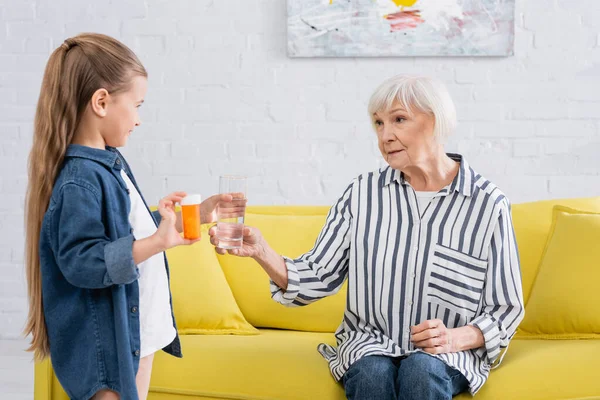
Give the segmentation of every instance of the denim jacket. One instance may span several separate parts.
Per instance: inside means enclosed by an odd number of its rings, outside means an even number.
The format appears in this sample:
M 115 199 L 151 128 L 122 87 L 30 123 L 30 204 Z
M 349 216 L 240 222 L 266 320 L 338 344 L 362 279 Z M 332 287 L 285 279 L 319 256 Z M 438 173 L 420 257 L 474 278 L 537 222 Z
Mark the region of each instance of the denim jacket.
M 40 253 L 43 306 L 50 346 L 51 362 L 57 377 L 71 399 L 88 399 L 100 389 L 109 389 L 119 392 L 123 400 L 138 399 L 135 378 L 139 364 L 140 338 L 138 269 L 133 260 L 132 248 L 134 239 L 129 221 L 130 201 L 127 187 L 120 174 L 121 169 L 125 170 L 137 189 L 137 184 L 126 161 L 115 148 L 103 150 L 71 144 L 67 150 L 64 162 L 56 180 L 48 209 L 45 214 L 40 237 Z M 163 351 L 178 357 L 182 357 L 179 335 Z

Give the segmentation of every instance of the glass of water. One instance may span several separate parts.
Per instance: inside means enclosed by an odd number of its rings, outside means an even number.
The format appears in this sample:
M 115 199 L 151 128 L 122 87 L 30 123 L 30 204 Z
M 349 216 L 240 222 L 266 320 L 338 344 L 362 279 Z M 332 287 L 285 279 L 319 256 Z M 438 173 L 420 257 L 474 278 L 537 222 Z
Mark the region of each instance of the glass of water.
M 237 249 L 242 247 L 245 211 L 247 199 L 246 194 L 247 180 L 245 176 L 224 175 L 220 177 L 219 185 L 220 189 L 220 194 L 231 194 L 234 199 L 230 202 L 220 202 L 217 208 L 217 231 L 218 247 L 225 249 Z

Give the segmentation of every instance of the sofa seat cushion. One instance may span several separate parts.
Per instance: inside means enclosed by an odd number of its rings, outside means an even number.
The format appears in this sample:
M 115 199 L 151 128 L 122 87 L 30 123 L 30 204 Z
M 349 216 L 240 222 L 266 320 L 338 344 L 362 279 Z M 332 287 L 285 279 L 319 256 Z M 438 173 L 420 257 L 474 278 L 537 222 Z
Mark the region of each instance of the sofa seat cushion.
M 331 376 L 326 360 L 317 352 L 318 343 L 336 344 L 332 333 L 314 333 L 293 331 L 261 330 L 261 335 L 251 336 L 183 335 L 181 338 L 184 357 L 180 360 L 161 351 L 155 355 L 149 400 L 171 400 L 203 398 L 215 399 L 345 399 L 343 388 Z
M 566 399 L 590 399 L 600 397 L 600 381 L 598 373 L 598 361 L 600 357 L 600 340 L 527 340 L 516 339 L 511 342 L 506 356 L 501 366 L 491 372 L 489 380 L 477 394 L 475 398 L 488 399 L 534 400 L 549 399 L 561 400 Z M 455 399 L 463 400 L 473 398 L 469 395 L 463 394 Z
M 316 350 L 316 346 L 322 342 L 333 344 L 335 340 L 332 334 L 268 330 L 261 330 L 261 336 L 200 336 L 186 335 L 182 337 L 184 358 L 180 360 L 161 352 L 156 355 L 151 385 L 151 400 L 226 399 L 330 399 L 345 399 L 343 388 L 331 376 L 326 362 Z M 517 339 L 512 342 L 502 365 L 492 372 L 489 380 L 476 396 L 482 399 L 582 399 L 600 395 L 600 381 L 597 375 L 597 361 L 600 357 L 600 340 L 523 340 Z M 459 399 L 470 399 L 471 395 L 463 394 Z
M 260 335 L 252 336 L 182 335 L 184 359 L 177 359 L 162 352 L 156 353 L 152 375 L 149 400 L 265 400 L 308 399 L 345 400 L 343 388 L 331 376 L 326 362 L 315 349 L 320 342 L 335 344 L 333 334 L 269 330 L 262 330 Z M 492 372 L 488 381 L 476 395 L 477 399 L 539 400 L 544 399 L 591 399 L 600 397 L 600 385 L 597 362 L 600 358 L 600 340 L 536 340 L 516 339 L 511 342 L 509 350 L 501 366 Z M 54 376 L 49 388 L 53 395 L 52 400 L 69 400 Z M 49 360 L 35 366 L 38 373 L 47 373 Z M 463 394 L 455 398 L 465 400 L 473 398 L 468 394 Z

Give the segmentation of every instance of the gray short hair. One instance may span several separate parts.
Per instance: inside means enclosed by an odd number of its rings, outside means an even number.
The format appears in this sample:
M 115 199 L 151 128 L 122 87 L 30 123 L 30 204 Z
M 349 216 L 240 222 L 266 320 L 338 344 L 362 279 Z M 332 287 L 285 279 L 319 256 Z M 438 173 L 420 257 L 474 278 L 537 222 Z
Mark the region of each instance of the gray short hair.
M 415 109 L 421 112 L 433 115 L 435 120 L 434 135 L 437 140 L 444 142 L 447 137 L 454 132 L 457 122 L 456 109 L 446 87 L 442 82 L 432 78 L 421 76 L 398 75 L 386 80 L 375 90 L 370 99 L 368 106 L 369 115 L 372 120 L 375 112 L 390 110 L 395 100 L 410 113 Z

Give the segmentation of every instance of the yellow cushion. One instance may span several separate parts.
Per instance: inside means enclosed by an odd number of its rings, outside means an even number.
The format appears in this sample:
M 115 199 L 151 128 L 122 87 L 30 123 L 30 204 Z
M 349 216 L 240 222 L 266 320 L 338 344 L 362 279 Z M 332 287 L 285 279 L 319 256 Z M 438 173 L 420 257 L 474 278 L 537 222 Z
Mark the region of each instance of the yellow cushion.
M 511 343 L 507 354 L 499 368 L 492 371 L 488 380 L 481 390 L 476 394 L 475 399 L 542 400 L 555 399 L 600 399 L 600 379 L 598 379 L 598 360 L 600 356 L 600 340 L 521 340 L 515 339 Z M 466 400 L 474 398 L 468 394 L 462 394 L 454 399 Z
M 512 208 L 513 223 L 518 244 L 521 265 L 524 299 L 527 302 L 538 270 L 552 221 L 552 208 L 556 205 L 561 205 L 582 210 L 593 212 L 600 212 L 600 197 L 594 197 L 590 198 L 553 200 L 514 204 Z
M 303 307 L 285 307 L 272 300 L 269 287 L 269 277 L 259 265 L 251 259 L 227 255 L 218 257 L 235 297 L 244 315 L 250 323 L 257 327 L 289 329 L 319 332 L 334 332 L 342 321 L 345 304 L 345 287 L 337 294 Z M 320 231 L 324 224 L 329 207 L 248 207 L 245 223 L 260 230 L 270 245 L 280 254 L 293 258 L 299 256 L 312 248 Z
M 597 308 L 600 303 L 600 292 L 597 287 L 600 280 L 600 213 L 587 213 L 561 206 L 555 206 L 553 214 L 553 222 L 540 268 L 528 302 L 526 314 L 521 326 L 522 333 L 552 335 L 556 337 L 578 337 L 595 336 L 600 338 L 600 314 Z
M 261 330 L 261 335 L 255 336 L 182 336 L 183 359 L 178 359 L 161 352 L 155 355 L 150 388 L 150 400 L 166 400 L 183 399 L 183 395 L 214 399 L 341 399 L 345 399 L 343 388 L 331 375 L 326 361 L 316 350 L 319 343 L 335 344 L 334 334 L 268 330 Z M 192 399 L 197 397 L 186 397 Z
M 216 257 L 216 253 L 208 238 L 207 226 L 202 226 L 202 240 L 194 245 L 176 247 L 167 251 L 167 257 L 169 262 L 174 314 L 176 318 L 179 332 L 186 334 L 230 334 L 251 335 L 258 334 L 257 330 L 246 321 L 235 300 Z

